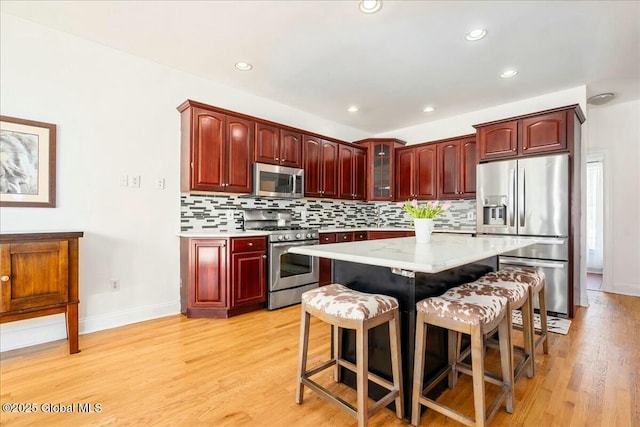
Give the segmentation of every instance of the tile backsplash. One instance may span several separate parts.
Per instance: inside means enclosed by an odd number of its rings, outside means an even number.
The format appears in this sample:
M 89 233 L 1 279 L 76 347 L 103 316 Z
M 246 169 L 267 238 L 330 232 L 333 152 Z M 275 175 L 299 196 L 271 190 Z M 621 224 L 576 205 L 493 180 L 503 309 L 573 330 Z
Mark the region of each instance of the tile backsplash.
M 252 196 L 224 195 L 206 195 L 183 193 L 181 199 L 180 231 L 231 231 L 243 229 L 242 211 L 246 209 L 267 208 L 276 209 L 288 209 L 292 211 L 294 225 L 322 228 L 333 227 L 357 227 L 374 226 L 378 220 L 382 226 L 393 227 L 410 227 L 412 218 L 393 202 L 359 202 L 319 199 L 277 199 L 259 198 Z M 475 230 L 475 200 L 454 200 L 445 202 L 453 206 L 434 221 L 436 227 Z M 473 219 L 468 219 L 468 212 L 473 212 Z

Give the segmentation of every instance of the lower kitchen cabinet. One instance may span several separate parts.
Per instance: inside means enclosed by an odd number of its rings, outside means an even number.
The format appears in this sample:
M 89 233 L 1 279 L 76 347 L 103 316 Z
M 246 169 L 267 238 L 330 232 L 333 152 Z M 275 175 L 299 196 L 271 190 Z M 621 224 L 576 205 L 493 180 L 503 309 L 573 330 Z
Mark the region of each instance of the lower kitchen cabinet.
M 414 231 L 390 231 L 384 230 L 386 231 L 368 231 L 368 240 L 373 240 L 393 238 L 406 237 L 410 237 L 415 235 Z
M 319 258 L 319 286 L 323 286 L 331 284 L 332 278 L 332 266 L 331 259 L 325 258 Z M 322 244 L 337 243 L 337 233 L 321 233 L 319 239 L 321 246 Z
M 222 318 L 263 308 L 266 300 L 266 237 L 258 237 L 222 239 L 195 238 L 182 237 L 180 241 L 181 267 L 181 312 L 188 317 L 201 317 Z

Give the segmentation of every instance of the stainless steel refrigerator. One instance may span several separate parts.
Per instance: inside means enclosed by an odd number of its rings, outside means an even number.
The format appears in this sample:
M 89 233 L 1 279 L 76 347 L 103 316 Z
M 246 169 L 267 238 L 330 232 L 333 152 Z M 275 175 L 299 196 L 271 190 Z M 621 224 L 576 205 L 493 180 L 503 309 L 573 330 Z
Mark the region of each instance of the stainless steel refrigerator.
M 477 234 L 498 237 L 505 236 L 534 239 L 537 243 L 522 249 L 507 253 L 499 257 L 500 266 L 522 266 L 539 267 L 544 271 L 546 279 L 546 299 L 547 311 L 566 317 L 569 312 L 569 263 L 570 171 L 568 154 L 555 155 L 485 163 L 477 165 Z

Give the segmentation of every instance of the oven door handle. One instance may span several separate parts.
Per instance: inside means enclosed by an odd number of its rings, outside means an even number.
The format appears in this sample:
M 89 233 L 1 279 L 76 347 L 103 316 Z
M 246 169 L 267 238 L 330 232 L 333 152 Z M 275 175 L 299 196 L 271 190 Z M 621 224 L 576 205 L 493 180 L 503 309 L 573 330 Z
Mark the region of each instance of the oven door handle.
M 319 244 L 319 240 L 308 240 L 310 241 L 292 242 L 286 242 L 272 243 L 271 246 L 275 248 L 277 248 L 287 246 L 291 247 L 292 246 L 316 245 Z

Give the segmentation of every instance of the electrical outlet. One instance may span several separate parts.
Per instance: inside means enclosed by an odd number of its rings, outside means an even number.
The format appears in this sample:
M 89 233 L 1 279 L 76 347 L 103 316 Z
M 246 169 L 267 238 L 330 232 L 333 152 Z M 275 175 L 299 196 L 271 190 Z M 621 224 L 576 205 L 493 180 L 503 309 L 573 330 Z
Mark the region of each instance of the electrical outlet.
M 128 185 L 129 178 L 128 175 L 124 174 L 126 175 L 121 175 L 119 178 L 119 185 L 122 187 L 127 187 Z
M 229 221 L 233 221 L 234 219 L 234 211 L 232 210 L 227 210 L 226 214 L 227 216 L 227 220 Z
M 467 216 L 467 220 L 474 220 L 474 212 L 475 211 L 471 210 L 469 212 L 468 210 Z
M 111 290 L 115 292 L 120 290 L 120 284 L 119 279 L 110 279 L 109 282 Z
M 157 178 L 156 183 L 156 189 L 162 190 L 165 189 L 165 179 L 163 178 Z
M 139 176 L 135 176 L 135 175 L 130 177 L 130 187 L 134 187 L 138 188 L 140 187 L 141 177 Z

